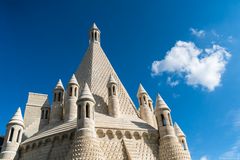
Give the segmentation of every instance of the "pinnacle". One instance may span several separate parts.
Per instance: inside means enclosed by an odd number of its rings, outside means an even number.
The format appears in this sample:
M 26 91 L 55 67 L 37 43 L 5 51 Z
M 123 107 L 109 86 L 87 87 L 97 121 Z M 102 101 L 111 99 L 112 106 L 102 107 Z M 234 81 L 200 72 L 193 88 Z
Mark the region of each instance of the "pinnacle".
M 69 84 L 75 84 L 79 86 L 79 85 L 75 76 L 75 74 L 73 74 L 69 82 Z
M 147 94 L 146 90 L 144 89 L 141 83 L 140 83 L 137 95 L 138 97 L 139 95 L 144 93 Z
M 23 118 L 22 115 L 20 107 L 19 107 L 14 115 L 9 122 L 9 124 L 13 123 L 17 123 L 23 126 L 24 126 Z
M 59 81 L 58 81 L 56 86 L 55 89 L 64 89 L 64 87 L 60 78 Z
M 81 100 L 86 99 L 90 100 L 95 103 L 94 97 L 93 96 L 91 92 L 87 83 L 85 83 L 84 87 L 80 95 L 79 99 Z
M 99 30 L 95 22 L 94 22 L 92 26 L 92 29 L 96 29 Z
M 170 110 L 170 109 L 163 99 L 159 93 L 158 93 L 156 101 L 156 109 L 166 109 Z
M 114 83 L 112 84 L 117 84 L 117 83 L 113 76 L 112 77 L 112 73 L 109 78 L 108 84 L 109 83 L 110 84 Z
M 174 128 L 177 135 L 178 136 L 184 136 L 185 138 L 185 135 L 181 129 L 175 121 L 174 126 Z

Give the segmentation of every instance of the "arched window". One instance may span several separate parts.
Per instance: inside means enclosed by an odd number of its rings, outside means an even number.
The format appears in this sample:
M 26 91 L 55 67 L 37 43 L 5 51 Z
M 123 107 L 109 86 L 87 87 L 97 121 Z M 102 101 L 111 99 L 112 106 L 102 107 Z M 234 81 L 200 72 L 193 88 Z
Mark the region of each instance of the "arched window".
M 144 102 L 146 105 L 146 98 L 147 97 L 143 96 Z
M 56 93 L 54 93 L 54 103 L 56 100 Z
M 41 115 L 41 119 L 45 118 L 44 117 L 44 110 L 42 110 Z
M 69 96 L 72 96 L 72 87 L 70 87 L 69 90 Z
M 183 141 L 182 139 L 182 146 L 184 150 L 187 150 L 185 143 L 184 139 Z
M 17 143 L 19 143 L 21 131 L 21 129 L 19 129 L 17 137 Z
M 75 87 L 74 94 L 75 97 L 77 97 L 77 87 Z
M 78 105 L 78 119 L 81 119 L 81 105 Z
M 95 32 L 95 39 L 97 42 L 97 32 Z
M 140 105 L 142 105 L 142 100 L 140 96 L 139 99 Z
M 109 86 L 108 91 L 108 95 L 111 96 L 112 95 L 111 92 L 111 88 Z
M 116 90 L 114 85 L 113 88 L 113 95 L 116 95 Z
M 86 105 L 86 117 L 89 118 L 90 118 L 90 107 L 88 102 Z
M 10 131 L 10 134 L 9 141 L 12 142 L 14 132 L 14 128 L 12 127 Z
M 163 114 L 161 114 L 161 117 L 163 126 L 166 126 L 166 119 L 165 119 Z
M 94 34 L 95 33 L 91 32 L 91 36 L 92 42 L 94 39 Z
M 172 123 L 170 114 L 168 113 L 169 124 L 172 126 Z
M 58 94 L 58 100 L 60 103 L 61 99 L 62 96 L 60 91 Z
M 45 119 L 48 119 L 48 110 L 46 110 L 45 117 Z

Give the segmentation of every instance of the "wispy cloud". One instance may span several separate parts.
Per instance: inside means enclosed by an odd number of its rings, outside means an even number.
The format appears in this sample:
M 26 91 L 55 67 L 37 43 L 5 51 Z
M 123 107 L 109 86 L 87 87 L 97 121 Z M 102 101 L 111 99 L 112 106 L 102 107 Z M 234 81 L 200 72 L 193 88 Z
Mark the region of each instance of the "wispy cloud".
M 205 37 L 206 32 L 204 30 L 200 30 L 195 28 L 190 28 L 190 30 L 191 34 L 199 38 Z
M 179 84 L 179 80 L 174 80 L 170 77 L 168 77 L 167 80 L 167 84 L 171 86 L 172 87 L 174 87 L 178 85 Z
M 200 160 L 210 160 L 207 155 L 205 155 L 201 157 Z
M 221 160 L 240 160 L 240 137 L 239 139 L 229 150 L 222 154 L 219 158 Z
M 177 41 L 175 45 L 171 50 L 167 52 L 165 58 L 162 60 L 157 60 L 152 63 L 152 67 L 151 70 L 153 76 L 161 75 L 164 71 L 165 72 L 177 75 L 175 76 L 181 75 L 185 79 L 187 84 L 191 86 L 201 86 L 209 90 L 209 91 L 213 91 L 216 87 L 220 85 L 221 78 L 224 71 L 225 71 L 225 67 L 231 55 L 225 48 L 214 44 L 211 48 L 201 49 L 197 48 L 193 42 Z

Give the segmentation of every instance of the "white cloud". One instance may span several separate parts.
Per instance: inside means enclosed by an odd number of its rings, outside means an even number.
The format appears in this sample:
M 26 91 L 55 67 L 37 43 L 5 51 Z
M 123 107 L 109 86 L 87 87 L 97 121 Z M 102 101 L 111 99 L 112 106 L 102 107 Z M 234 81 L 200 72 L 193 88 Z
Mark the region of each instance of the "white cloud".
M 200 160 L 209 160 L 209 158 L 205 155 L 201 157 Z
M 240 160 L 240 151 L 239 153 L 240 149 L 240 140 L 238 140 L 231 148 L 219 157 L 220 160 Z
M 171 86 L 172 87 L 174 87 L 178 85 L 179 83 L 179 81 L 177 80 L 172 80 L 171 76 L 170 78 L 169 76 L 167 79 L 167 84 Z
M 199 30 L 194 28 L 190 28 L 191 34 L 199 38 L 205 37 L 205 33 L 206 34 L 204 30 Z
M 193 42 L 178 41 L 175 45 L 171 50 L 167 52 L 165 58 L 162 60 L 152 62 L 152 75 L 154 76 L 162 74 L 163 72 L 172 73 L 178 75 L 182 75 L 179 77 L 185 77 L 186 83 L 192 86 L 201 86 L 208 89 L 209 91 L 213 91 L 216 87 L 220 85 L 221 77 L 227 63 L 231 55 L 226 49 L 220 46 L 215 44 L 210 48 L 204 49 L 204 50 L 197 48 Z

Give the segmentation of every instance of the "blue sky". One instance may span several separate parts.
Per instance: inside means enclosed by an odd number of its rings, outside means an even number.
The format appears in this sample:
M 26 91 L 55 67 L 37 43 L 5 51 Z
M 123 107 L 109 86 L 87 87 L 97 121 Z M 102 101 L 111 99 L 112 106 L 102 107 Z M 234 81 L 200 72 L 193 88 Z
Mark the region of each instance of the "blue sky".
M 0 5 L 0 85 L 1 91 L 0 134 L 5 134 L 6 124 L 19 106 L 24 110 L 27 99 L 27 95 L 29 91 L 49 94 L 51 100 L 52 90 L 60 77 L 65 85 L 78 66 L 88 45 L 88 30 L 92 23 L 96 22 L 101 31 L 102 46 L 112 64 L 135 103 L 138 107 L 136 95 L 140 81 L 154 100 L 158 91 L 172 110 L 172 117 L 186 133 L 193 160 L 214 160 L 227 158 L 234 159 L 240 159 L 240 63 L 239 45 L 240 35 L 239 29 L 240 25 L 239 19 L 240 15 L 240 2 L 236 0 L 167 1 L 110 1 L 106 0 L 98 1 L 61 1 L 1 0 Z M 171 61 L 166 57 L 172 57 L 177 63 Z M 179 52 L 183 57 L 179 60 Z M 158 65 L 153 66 L 154 60 Z

